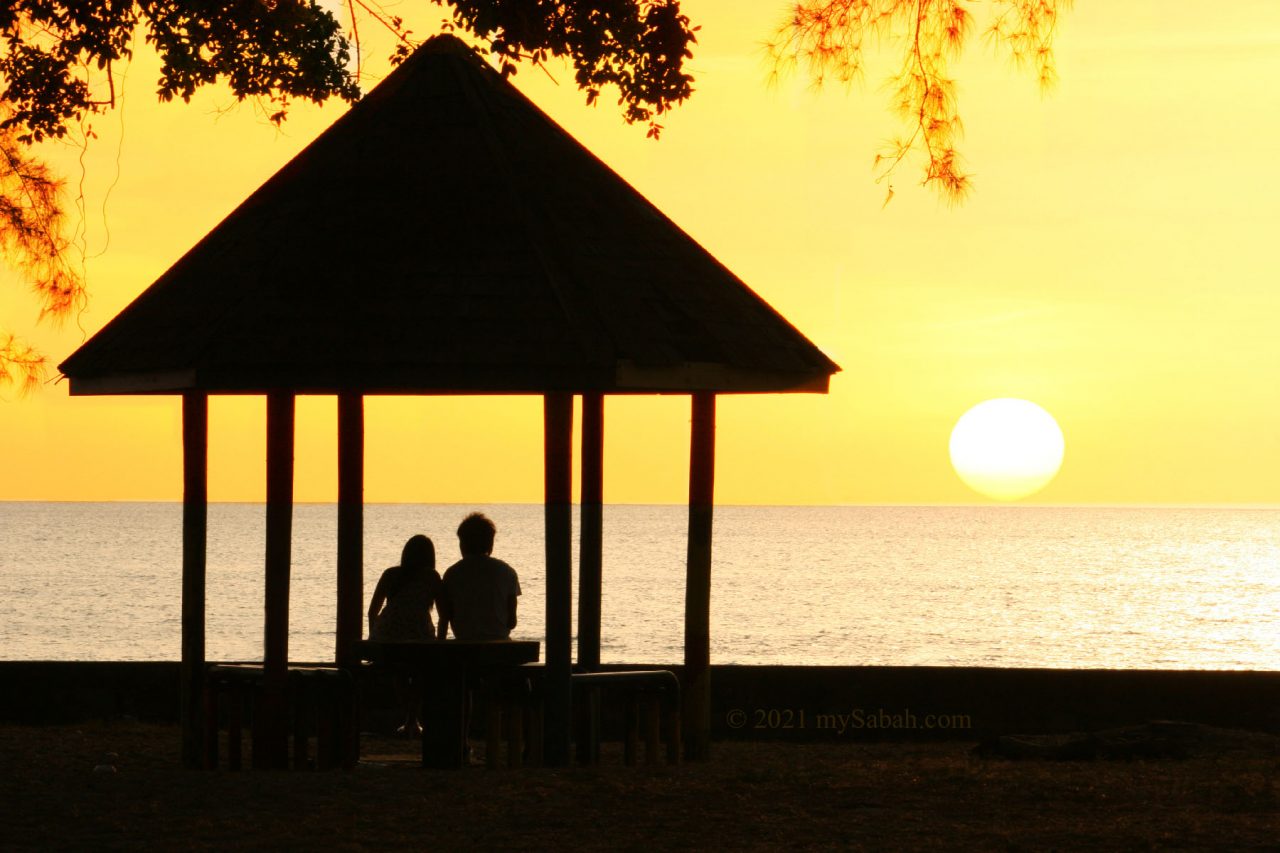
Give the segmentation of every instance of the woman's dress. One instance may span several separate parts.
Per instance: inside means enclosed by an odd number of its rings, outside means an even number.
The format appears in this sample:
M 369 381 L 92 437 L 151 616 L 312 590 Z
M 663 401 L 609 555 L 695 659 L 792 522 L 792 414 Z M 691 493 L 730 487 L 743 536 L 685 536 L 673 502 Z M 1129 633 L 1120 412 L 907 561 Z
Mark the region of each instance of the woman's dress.
M 386 603 L 371 627 L 370 639 L 377 641 L 418 641 L 435 639 L 435 631 L 430 612 L 441 585 L 438 575 L 423 573 L 416 576 L 403 580 L 393 592 L 387 595 Z

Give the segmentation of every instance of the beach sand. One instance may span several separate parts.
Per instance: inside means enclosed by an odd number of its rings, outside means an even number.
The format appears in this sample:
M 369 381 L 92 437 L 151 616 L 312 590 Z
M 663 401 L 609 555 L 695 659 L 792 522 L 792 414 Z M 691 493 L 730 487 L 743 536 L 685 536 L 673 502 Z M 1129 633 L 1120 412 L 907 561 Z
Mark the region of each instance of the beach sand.
M 1222 732 L 1206 739 L 1188 759 L 1053 761 L 978 757 L 972 743 L 799 744 L 754 742 L 715 743 L 712 761 L 678 766 L 624 767 L 615 752 L 599 768 L 425 771 L 415 765 L 412 742 L 366 737 L 363 763 L 354 770 L 319 772 L 188 771 L 180 768 L 177 726 L 120 721 L 67 726 L 0 726 L 0 848 L 7 850 L 88 849 L 118 850 L 259 848 L 340 850 L 552 848 L 639 850 L 678 848 L 790 848 L 1143 849 L 1174 846 L 1192 849 L 1274 848 L 1280 837 L 1280 737 Z

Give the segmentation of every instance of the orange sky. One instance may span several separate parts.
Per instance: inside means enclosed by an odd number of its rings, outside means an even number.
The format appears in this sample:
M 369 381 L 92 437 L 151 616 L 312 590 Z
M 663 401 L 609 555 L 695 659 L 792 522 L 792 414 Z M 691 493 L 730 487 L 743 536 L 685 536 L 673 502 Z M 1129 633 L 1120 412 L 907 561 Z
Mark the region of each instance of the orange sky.
M 950 428 L 968 407 L 990 397 L 1027 397 L 1054 413 L 1066 435 L 1066 458 L 1059 477 L 1029 503 L 1276 503 L 1280 492 L 1280 339 L 1275 234 L 1280 224 L 1280 176 L 1273 167 L 1280 80 L 1280 7 L 1269 0 L 1231 3 L 1079 0 L 1057 37 L 1060 86 L 1049 98 L 977 43 L 956 70 L 967 133 L 961 149 L 976 176 L 976 193 L 963 207 L 948 210 L 905 169 L 888 206 L 870 168 L 875 151 L 897 129 L 878 86 L 886 67 L 873 63 L 865 86 L 812 93 L 802 78 L 769 88 L 760 44 L 780 18 L 782 3 L 685 0 L 685 10 L 702 28 L 693 64 L 694 99 L 667 118 L 660 143 L 625 125 L 608 101 L 587 109 L 567 70 L 522 70 L 516 84 L 783 313 L 843 367 L 829 394 L 723 399 L 719 408 L 717 498 L 720 503 L 982 503 L 952 472 L 946 453 Z M 188 106 L 154 103 L 154 59 L 140 56 L 129 73 L 123 111 L 96 118 L 84 178 L 88 253 L 87 270 L 94 300 L 79 322 L 91 335 L 343 110 L 297 106 L 282 133 L 247 106 L 224 112 L 226 94 L 203 92 Z M 175 398 L 68 398 L 65 382 L 0 406 L 0 500 L 173 500 L 180 496 L 179 407 Z M 369 400 L 367 499 L 374 501 L 535 501 L 541 498 L 540 403 L 536 398 Z M 687 398 L 610 399 L 606 411 L 606 499 L 612 502 L 683 502 L 687 485 Z M 216 398 L 211 407 L 211 498 L 259 501 L 263 489 L 263 401 Z M 298 500 L 327 501 L 335 497 L 335 404 L 325 397 L 300 401 L 297 489 Z M 25 334 L 59 362 L 83 339 L 77 326 L 34 328 L 35 306 L 8 272 L 0 289 L 0 324 Z M 78 151 L 54 152 L 76 188 Z M 441 13 L 426 3 L 416 33 L 429 34 Z

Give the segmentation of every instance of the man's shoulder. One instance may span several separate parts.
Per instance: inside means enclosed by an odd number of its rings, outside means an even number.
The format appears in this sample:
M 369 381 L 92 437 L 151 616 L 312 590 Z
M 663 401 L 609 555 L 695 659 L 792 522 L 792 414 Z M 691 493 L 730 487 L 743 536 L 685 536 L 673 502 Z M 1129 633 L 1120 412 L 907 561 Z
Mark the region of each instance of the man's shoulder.
M 447 568 L 443 574 L 442 579 L 447 582 L 452 578 L 456 578 L 465 571 L 466 560 L 464 559 L 456 562 Z
M 514 568 L 504 561 L 500 559 L 490 557 L 488 563 L 487 570 L 492 578 L 498 579 L 500 583 L 516 588 L 518 593 L 519 581 L 518 574 Z
M 502 561 L 488 556 L 478 555 L 472 555 L 463 558 L 451 565 L 444 573 L 443 577 L 447 579 L 451 575 L 455 577 L 483 572 L 499 567 L 511 568 Z
M 468 576 L 488 576 L 492 577 L 494 573 L 516 577 L 517 573 L 514 568 L 504 561 L 491 556 L 473 555 L 457 561 L 446 570 L 443 576 L 444 580 L 448 582 L 451 577 L 455 579 Z
M 522 593 L 521 585 L 518 574 L 515 569 L 505 562 L 500 560 L 495 560 L 496 565 L 495 569 L 497 573 L 501 578 L 500 582 L 508 594 L 518 596 Z

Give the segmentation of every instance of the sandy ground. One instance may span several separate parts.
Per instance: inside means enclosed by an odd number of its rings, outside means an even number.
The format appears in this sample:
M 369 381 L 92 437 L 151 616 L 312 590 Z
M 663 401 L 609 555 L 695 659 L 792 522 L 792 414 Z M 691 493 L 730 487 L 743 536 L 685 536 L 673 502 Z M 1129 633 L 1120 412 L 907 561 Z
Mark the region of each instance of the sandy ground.
M 615 752 L 599 768 L 425 771 L 414 765 L 411 743 L 383 738 L 365 738 L 365 762 L 350 772 L 191 772 L 180 768 L 177 726 L 119 722 L 66 726 L 0 726 L 0 847 L 6 850 L 89 849 L 117 850 L 236 849 L 342 850 L 551 848 L 641 850 L 680 848 L 1057 849 L 1276 849 L 1280 844 L 1280 737 L 1220 732 L 1183 759 L 1053 761 L 980 758 L 971 744 L 851 744 L 717 743 L 711 762 L 678 766 L 624 767 Z

